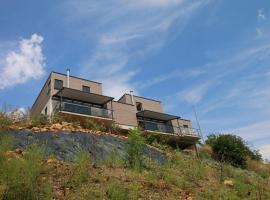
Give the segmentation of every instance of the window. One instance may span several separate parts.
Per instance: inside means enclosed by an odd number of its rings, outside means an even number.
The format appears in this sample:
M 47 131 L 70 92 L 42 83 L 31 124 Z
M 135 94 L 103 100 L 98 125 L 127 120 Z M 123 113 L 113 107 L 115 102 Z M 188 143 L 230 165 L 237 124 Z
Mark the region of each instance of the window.
M 46 107 L 44 112 L 45 114 L 46 116 L 47 114 L 47 107 Z
M 61 80 L 55 79 L 54 85 L 54 89 L 60 90 L 61 88 L 62 90 L 63 85 L 63 81 Z
M 85 92 L 91 93 L 90 92 L 90 87 L 86 86 L 83 85 L 82 87 L 82 91 Z
M 142 111 L 142 103 L 138 102 L 136 102 L 136 105 L 137 111 Z
M 184 128 L 189 128 L 188 125 L 183 125 Z

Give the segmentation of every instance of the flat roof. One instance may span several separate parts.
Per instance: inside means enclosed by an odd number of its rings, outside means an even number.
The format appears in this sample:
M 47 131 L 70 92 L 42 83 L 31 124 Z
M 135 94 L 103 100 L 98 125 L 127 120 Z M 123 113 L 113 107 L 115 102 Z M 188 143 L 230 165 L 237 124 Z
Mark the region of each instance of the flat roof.
M 143 110 L 145 111 L 141 111 L 136 114 L 136 115 L 140 117 L 147 118 L 155 119 L 165 121 L 170 121 L 174 119 L 180 119 L 180 117 L 178 116 L 176 116 L 164 113 L 157 112 L 148 110 Z
M 86 92 L 83 91 L 70 88 L 63 87 L 62 89 L 57 92 L 54 96 L 63 97 L 76 100 L 92 103 L 97 104 L 105 104 L 114 99 L 113 97 L 106 96 L 98 94 Z
M 141 96 L 133 95 L 134 97 L 141 98 L 152 101 L 155 101 L 161 103 L 161 101 L 154 99 L 153 99 L 146 97 Z M 131 95 L 127 93 L 126 93 L 124 94 L 120 97 L 118 101 L 122 99 L 125 95 Z
M 99 82 L 86 79 L 71 75 L 69 76 L 71 77 L 82 80 L 95 83 L 99 84 L 103 84 Z M 60 75 L 67 76 L 66 74 L 54 71 L 50 72 L 53 73 L 55 73 Z

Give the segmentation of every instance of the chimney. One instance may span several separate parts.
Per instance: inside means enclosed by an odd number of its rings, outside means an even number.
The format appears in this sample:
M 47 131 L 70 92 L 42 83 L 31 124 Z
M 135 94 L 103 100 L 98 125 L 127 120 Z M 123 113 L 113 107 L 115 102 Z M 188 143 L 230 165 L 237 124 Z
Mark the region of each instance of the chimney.
M 134 100 L 133 93 L 132 89 L 130 92 L 132 105 L 134 105 Z
M 67 78 L 66 76 L 67 80 L 67 87 L 68 89 L 70 84 L 69 83 L 70 73 L 70 69 L 66 69 L 66 74 Z

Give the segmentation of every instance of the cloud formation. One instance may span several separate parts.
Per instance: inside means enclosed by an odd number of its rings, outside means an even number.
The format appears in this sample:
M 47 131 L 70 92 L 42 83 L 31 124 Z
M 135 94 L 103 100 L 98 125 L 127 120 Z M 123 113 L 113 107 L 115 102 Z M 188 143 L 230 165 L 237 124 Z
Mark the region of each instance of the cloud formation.
M 117 93 L 128 92 L 123 90 L 129 89 L 136 90 L 135 85 L 132 80 L 138 71 L 139 67 L 131 64 L 132 60 L 148 56 L 162 47 L 168 38 L 172 24 L 176 25 L 177 29 L 175 33 L 179 32 L 184 28 L 185 24 L 196 12 L 200 8 L 208 2 L 208 0 L 186 1 L 188 0 L 139 0 L 135 1 L 117 0 L 88 2 L 87 1 L 70 1 L 66 8 L 72 12 L 72 20 L 83 20 L 84 24 L 80 26 L 91 38 L 95 38 L 96 44 L 94 52 L 90 55 L 88 60 L 83 63 L 84 68 L 81 70 L 81 74 L 90 78 L 98 79 L 104 83 L 104 89 L 105 93 L 109 92 L 114 96 L 118 96 Z M 112 81 L 116 89 L 115 91 L 111 85 Z M 117 76 L 121 81 L 114 81 Z M 128 74 L 128 77 L 122 78 Z
M 32 79 L 38 79 L 42 77 L 45 73 L 44 69 L 45 67 L 44 57 L 42 52 L 42 48 L 41 44 L 43 40 L 42 36 L 35 34 L 33 34 L 30 39 L 22 39 L 19 43 L 19 47 L 15 50 L 9 51 L 6 56 L 0 58 L 0 89 L 3 89 L 24 83 Z

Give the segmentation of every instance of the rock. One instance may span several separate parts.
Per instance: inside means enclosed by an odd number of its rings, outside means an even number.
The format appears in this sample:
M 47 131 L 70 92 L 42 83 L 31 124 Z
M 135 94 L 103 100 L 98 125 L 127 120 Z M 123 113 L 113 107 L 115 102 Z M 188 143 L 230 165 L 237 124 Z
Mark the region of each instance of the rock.
M 58 164 L 59 161 L 56 159 L 48 159 L 47 162 L 47 164 L 51 165 Z
M 192 200 L 192 197 L 190 196 L 185 199 L 187 200 Z
M 36 127 L 32 127 L 31 130 L 35 132 L 41 131 L 40 130 L 40 128 Z
M 11 158 L 19 158 L 20 156 L 20 154 L 18 154 L 14 151 L 7 151 L 5 154 L 6 157 Z
M 224 180 L 224 185 L 230 187 L 234 187 L 234 184 L 232 180 Z
M 52 129 L 55 130 L 61 130 L 62 129 L 62 125 L 58 123 L 54 124 L 52 124 L 50 128 L 52 131 Z
M 17 154 L 20 155 L 24 152 L 20 149 L 18 148 L 17 148 L 13 151 Z

